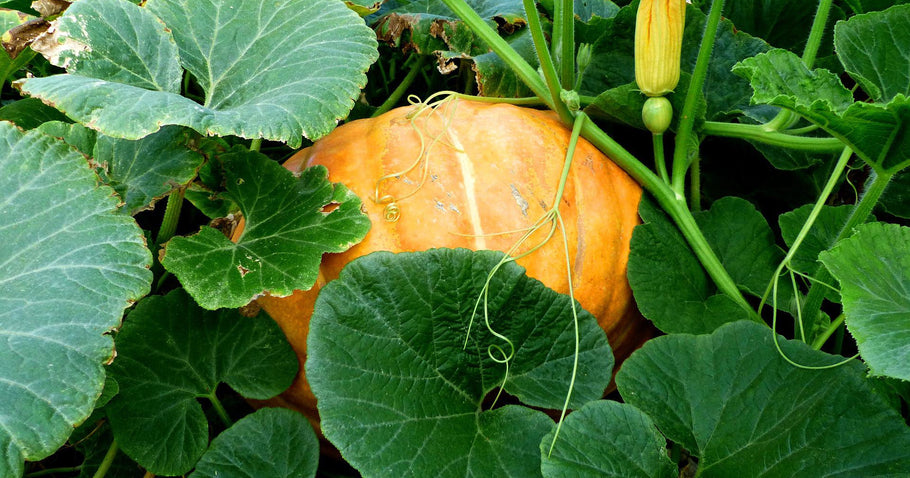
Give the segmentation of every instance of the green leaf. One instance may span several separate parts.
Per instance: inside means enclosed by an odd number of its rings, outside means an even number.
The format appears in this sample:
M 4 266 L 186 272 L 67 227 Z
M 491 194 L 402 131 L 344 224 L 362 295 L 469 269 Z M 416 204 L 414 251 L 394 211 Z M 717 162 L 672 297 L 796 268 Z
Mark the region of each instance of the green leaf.
M 203 161 L 202 155 L 187 148 L 187 142 L 195 135 L 185 128 L 173 126 L 168 126 L 142 139 L 132 141 L 99 135 L 94 148 L 94 160 L 103 170 L 105 179 L 120 195 L 124 203 L 123 210 L 129 214 L 135 214 L 153 206 L 156 201 L 162 198 L 178 187 L 184 186 L 194 178 Z
M 910 219 L 910 171 L 904 170 L 894 175 L 888 186 L 881 197 L 878 205 L 888 213 L 906 219 Z
M 750 79 L 754 90 L 753 102 L 773 105 L 789 109 L 811 121 L 842 141 L 872 167 L 884 173 L 892 173 L 910 165 L 910 134 L 906 134 L 910 118 L 910 99 L 898 93 L 888 104 L 853 102 L 852 93 L 843 86 L 837 76 L 826 70 L 808 70 L 797 55 L 784 50 L 774 50 L 742 61 L 733 68 L 733 72 Z
M 871 12 L 875 11 L 884 10 L 894 5 L 910 3 L 910 0 L 844 0 L 844 3 L 850 6 L 853 11 L 858 14 Z
M 151 255 L 145 245 L 141 231 L 133 219 L 116 214 L 117 203 L 110 188 L 101 186 L 84 157 L 65 144 L 38 132 L 24 133 L 8 122 L 0 122 L 0 190 L 5 191 L 0 206 L 3 223 L 0 227 L 0 369 L 0 402 L 3 406 L 0 423 L 0 476 L 19 476 L 23 471 L 23 460 L 40 460 L 53 453 L 91 412 L 104 384 L 103 364 L 113 356 L 113 341 L 106 334 L 118 325 L 124 309 L 149 291 Z
M 59 121 L 47 121 L 34 128 L 43 133 L 57 138 L 68 144 L 87 157 L 92 157 L 97 139 L 97 135 L 95 131 L 76 123 L 71 123 Z M 96 168 L 96 172 L 98 172 L 97 164 L 93 164 Z
M 720 294 L 681 234 L 673 223 L 649 201 L 642 201 L 639 211 L 644 222 L 633 231 L 628 269 L 628 276 L 640 312 L 664 332 L 707 333 L 724 323 L 747 318 L 749 313 L 725 295 Z M 752 205 L 743 199 L 730 197 L 717 200 L 709 210 L 695 214 L 696 219 L 710 245 L 740 289 L 759 297 L 764 293 L 783 254 L 774 243 L 774 237 L 765 219 Z M 788 303 L 785 294 L 780 304 Z
M 319 443 L 309 421 L 299 413 L 288 409 L 266 408 L 257 411 L 237 422 L 213 440 L 209 448 L 199 461 L 190 478 L 242 477 L 297 478 L 314 477 L 319 459 Z
M 290 385 L 298 369 L 296 357 L 276 323 L 266 316 L 255 318 L 243 317 L 234 310 L 204 311 L 185 293 L 178 289 L 165 296 L 151 296 L 140 302 L 129 315 L 116 339 L 118 356 L 111 366 L 111 372 L 119 382 L 120 392 L 108 405 L 108 414 L 116 439 L 125 453 L 153 473 L 170 475 L 187 473 L 193 466 L 208 446 L 208 427 L 199 398 L 213 397 L 219 383 L 225 383 L 247 398 L 266 399 L 278 394 Z
M 12 122 L 22 129 L 28 130 L 33 129 L 46 122 L 54 121 L 67 122 L 71 121 L 58 110 L 46 105 L 36 98 L 23 98 L 0 107 L 0 120 Z
M 722 264 L 740 289 L 759 297 L 763 294 L 784 254 L 775 244 L 775 238 L 767 222 L 751 203 L 743 199 L 734 197 L 725 197 L 714 202 L 709 210 L 696 213 L 696 220 L 703 233 L 720 259 Z
M 575 351 L 575 331 L 569 298 L 524 275 L 523 268 L 509 261 L 490 280 L 488 312 L 491 326 L 516 346 L 508 368 L 492 359 L 510 351 L 509 345 L 489 333 L 479 312 L 467 338 L 468 326 L 475 304 L 488 275 L 504 256 L 492 251 L 435 249 L 423 252 L 394 254 L 382 251 L 354 260 L 342 270 L 341 277 L 322 288 L 311 323 L 306 368 L 311 387 L 317 397 L 324 435 L 341 450 L 346 459 L 366 476 L 540 476 L 540 441 L 554 422 L 541 412 L 514 404 L 488 410 L 483 401 L 492 390 L 504 385 L 504 392 L 531 406 L 561 409 L 568 391 Z M 609 381 L 614 360 L 605 336 L 593 316 L 578 307 L 580 341 L 579 368 L 570 409 L 601 397 Z
M 620 9 L 616 4 L 609 0 L 574 0 L 574 14 L 581 22 L 589 23 L 594 17 L 605 18 L 611 18 L 617 14 Z
M 832 247 L 845 224 L 854 206 L 850 205 L 842 205 L 840 206 L 824 206 L 803 241 L 800 247 L 791 260 L 790 265 L 795 270 L 805 274 L 814 275 L 819 266 L 818 254 Z M 783 214 L 778 219 L 782 237 L 788 246 L 792 246 L 798 234 L 807 220 L 814 205 L 808 204 L 794 210 Z
M 186 0 L 152 0 L 143 8 L 122 0 L 82 0 L 83 7 L 67 10 L 60 35 L 72 38 L 61 47 L 64 62 L 69 57 L 68 70 L 92 77 L 69 74 L 23 80 L 17 83 L 21 91 L 51 103 L 75 119 L 110 136 L 134 140 L 156 131 L 162 125 L 185 125 L 207 135 L 231 135 L 288 142 L 291 147 L 300 147 L 303 135 L 313 140 L 331 131 L 339 119 L 345 118 L 365 81 L 365 71 L 377 56 L 375 36 L 355 13 L 336 0 L 295 0 L 266 4 L 252 0 L 223 0 L 200 4 Z M 115 55 L 105 67 L 82 67 L 95 62 L 91 54 L 76 48 L 79 42 L 89 46 L 89 52 L 134 51 L 131 30 L 152 31 L 151 23 L 157 25 L 148 48 L 131 55 Z M 206 96 L 202 105 L 177 95 L 181 75 L 171 76 L 179 56 L 179 63 L 198 81 Z M 141 74 L 135 78 L 116 71 L 144 71 L 149 64 L 154 74 Z M 95 25 L 84 38 L 76 26 L 84 23 Z M 103 30 L 124 31 L 123 35 L 108 34 Z
M 266 291 L 274 296 L 289 296 L 295 289 L 308 290 L 315 283 L 323 253 L 344 251 L 364 238 L 370 226 L 369 218 L 362 212 L 360 199 L 344 186 L 327 181 L 327 170 L 323 167 L 307 168 L 299 178 L 265 156 L 242 148 L 222 156 L 225 166 L 227 192 L 240 207 L 246 222 L 245 227 L 237 242 L 233 242 L 217 229 L 205 226 L 194 236 L 176 237 L 166 244 L 162 265 L 175 275 L 201 306 L 212 310 L 221 307 L 241 307 Z
M 855 235 L 841 241 L 832 249 L 821 254 L 820 259 L 840 283 L 847 326 L 872 374 L 910 380 L 910 296 L 907 292 L 910 288 L 910 228 L 894 224 L 872 223 L 859 226 Z
M 702 477 L 885 476 L 906 476 L 910 471 L 910 430 L 899 415 L 874 391 L 865 377 L 864 367 L 857 361 L 825 370 L 806 370 L 787 363 L 775 348 L 769 328 L 750 322 L 738 322 L 723 326 L 710 335 L 696 336 L 679 334 L 659 337 L 648 342 L 625 362 L 615 378 L 624 401 L 646 412 L 666 436 L 699 458 L 698 475 Z M 812 350 L 802 342 L 780 340 L 783 351 L 796 362 L 808 365 L 833 364 L 843 358 Z
M 836 25 L 834 39 L 839 58 L 848 72 L 876 102 L 888 103 L 897 95 L 910 96 L 910 5 L 894 6 L 881 12 L 858 15 Z
M 542 460 L 542 470 L 544 478 L 574 478 L 578 477 L 607 478 L 672 478 L 677 476 L 677 466 L 667 457 L 666 440 L 656 428 L 649 417 L 633 406 L 612 401 L 598 401 L 590 403 L 568 416 L 564 422 L 554 449 L 550 455 L 549 449 L 553 433 L 547 435 L 541 443 Z

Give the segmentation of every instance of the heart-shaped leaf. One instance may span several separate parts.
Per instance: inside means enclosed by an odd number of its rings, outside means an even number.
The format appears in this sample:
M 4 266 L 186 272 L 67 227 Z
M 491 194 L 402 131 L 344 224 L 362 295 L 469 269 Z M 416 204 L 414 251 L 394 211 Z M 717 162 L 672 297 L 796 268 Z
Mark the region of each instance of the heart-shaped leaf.
M 53 453 L 91 412 L 104 384 L 103 364 L 113 356 L 113 343 L 107 332 L 118 326 L 124 309 L 149 291 L 151 255 L 145 245 L 141 231 L 133 219 L 116 214 L 117 202 L 111 188 L 97 185 L 99 181 L 84 157 L 65 144 L 39 132 L 24 133 L 10 123 L 0 121 L 0 189 L 5 192 L 0 207 L 0 324 L 0 435 L 0 476 L 19 476 L 23 470 L 23 460 L 40 460 Z
M 547 435 L 540 444 L 543 458 L 542 469 L 544 478 L 573 478 L 580 477 L 603 478 L 672 478 L 678 476 L 677 467 L 667 456 L 666 440 L 656 428 L 649 417 L 633 406 L 612 401 L 599 401 L 589 403 L 566 418 L 555 446 L 550 453 L 553 432 Z
M 855 235 L 841 241 L 832 249 L 821 254 L 820 259 L 840 283 L 847 326 L 856 341 L 863 358 L 868 364 L 872 374 L 910 380 L 910 296 L 907 292 L 910 288 L 910 228 L 894 224 L 872 223 L 858 227 Z
M 492 336 L 480 312 L 467 335 L 475 304 L 490 272 L 503 258 L 501 252 L 437 249 L 414 253 L 374 253 L 353 261 L 321 291 L 310 326 L 306 371 L 318 403 L 324 433 L 365 476 L 540 476 L 540 440 L 554 424 L 544 413 L 514 404 L 487 410 L 483 399 L 498 386 L 527 405 L 555 409 L 562 408 L 569 390 L 575 353 L 575 330 L 570 300 L 523 274 L 523 269 L 510 261 L 490 278 L 488 312 L 489 325 L 502 336 Z M 613 362 L 606 336 L 592 315 L 578 308 L 579 345 L 578 370 L 570 404 L 571 409 L 601 397 L 610 379 Z M 512 350 L 504 336 L 515 346 L 508 367 L 498 361 Z
M 162 125 L 185 125 L 205 134 L 286 141 L 291 147 L 299 147 L 304 136 L 315 139 L 329 132 L 352 108 L 354 98 L 366 82 L 365 71 L 377 56 L 375 35 L 355 13 L 336 0 L 294 0 L 265 3 L 254 0 L 214 0 L 203 4 L 187 0 L 151 0 L 143 8 L 124 0 L 83 0 L 75 4 L 61 17 L 57 35 L 64 40 L 47 53 L 56 63 L 67 68 L 69 74 L 23 80 L 17 83 L 21 91 L 55 105 L 74 119 L 109 136 L 136 140 L 157 130 Z M 181 65 L 197 80 L 205 95 L 203 105 L 178 95 L 182 74 Z
M 910 469 L 910 427 L 872 388 L 865 376 L 865 368 L 856 360 L 834 368 L 811 370 L 797 367 L 785 360 L 781 353 L 798 363 L 813 366 L 830 365 L 844 359 L 812 350 L 803 343 L 779 338 L 782 352 L 776 348 L 769 328 L 751 322 L 742 321 L 722 326 L 710 335 L 697 336 L 681 334 L 659 337 L 648 342 L 625 362 L 615 378 L 624 400 L 648 414 L 663 434 L 699 458 L 698 475 L 704 477 L 754 476 L 769 477 L 818 476 L 906 476 Z
M 257 411 L 237 422 L 213 440 L 210 447 L 198 462 L 190 478 L 258 477 L 281 478 L 306 478 L 315 476 L 319 457 L 319 443 L 309 421 L 299 413 L 288 409 L 266 408 Z
M 116 338 L 118 355 L 110 369 L 120 386 L 120 391 L 108 405 L 107 412 L 116 439 L 122 450 L 141 465 L 156 474 L 183 474 L 190 470 L 208 446 L 208 426 L 199 398 L 213 399 L 219 383 L 225 383 L 247 398 L 266 399 L 278 394 L 290 385 L 298 369 L 296 356 L 276 323 L 266 316 L 255 318 L 243 317 L 234 310 L 204 311 L 180 288 L 165 296 L 151 296 L 140 302 L 130 314 Z
M 344 251 L 364 238 L 370 226 L 369 218 L 362 212 L 360 199 L 344 186 L 327 181 L 327 170 L 321 166 L 306 169 L 299 178 L 264 155 L 240 148 L 223 156 L 227 192 L 240 207 L 246 222 L 242 233 L 234 243 L 220 231 L 211 227 L 204 227 L 194 236 L 176 237 L 166 244 L 162 265 L 177 276 L 188 292 L 205 308 L 241 307 L 266 291 L 274 296 L 289 296 L 295 289 L 308 290 L 315 283 L 323 253 Z

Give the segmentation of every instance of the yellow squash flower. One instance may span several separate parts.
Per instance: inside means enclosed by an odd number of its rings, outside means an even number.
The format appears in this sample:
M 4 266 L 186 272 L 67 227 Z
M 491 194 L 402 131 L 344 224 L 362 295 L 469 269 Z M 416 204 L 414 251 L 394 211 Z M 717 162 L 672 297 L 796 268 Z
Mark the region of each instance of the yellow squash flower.
M 685 19 L 686 0 L 642 0 L 637 11 L 635 38 L 635 75 L 638 88 L 649 97 L 661 96 L 674 90 L 679 80 L 681 48 Z

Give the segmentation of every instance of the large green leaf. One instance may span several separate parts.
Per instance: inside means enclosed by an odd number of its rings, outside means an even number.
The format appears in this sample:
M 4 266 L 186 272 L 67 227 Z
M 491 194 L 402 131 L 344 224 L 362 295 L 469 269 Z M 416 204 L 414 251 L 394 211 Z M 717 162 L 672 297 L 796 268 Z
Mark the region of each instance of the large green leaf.
M 696 336 L 680 334 L 659 337 L 647 343 L 624 363 L 615 380 L 623 399 L 648 414 L 663 434 L 699 458 L 698 477 L 790 477 L 799 476 L 854 477 L 860 476 L 903 477 L 910 475 L 910 430 L 897 411 L 873 390 L 865 375 L 865 368 L 857 361 L 824 370 L 808 370 L 788 364 L 772 342 L 772 332 L 762 325 L 743 321 L 723 326 L 710 335 Z M 812 350 L 805 344 L 780 338 L 781 348 L 793 361 L 808 365 L 832 364 L 843 358 Z
M 111 366 L 111 372 L 120 384 L 120 392 L 109 403 L 107 413 L 116 439 L 122 450 L 141 465 L 156 474 L 174 475 L 188 472 L 208 447 L 208 426 L 199 398 L 214 397 L 218 384 L 225 383 L 247 398 L 266 399 L 278 394 L 290 385 L 298 369 L 296 356 L 276 323 L 266 316 L 248 318 L 229 308 L 218 312 L 202 310 L 186 293 L 178 289 L 165 296 L 151 296 L 140 302 L 129 315 L 116 339 L 118 356 Z
M 860 226 L 854 236 L 841 241 L 832 249 L 821 254 L 820 259 L 840 283 L 847 326 L 856 341 L 863 358 L 868 364 L 872 374 L 888 376 L 910 381 L 910 274 L 910 228 L 893 224 L 873 223 Z
M 798 56 L 785 50 L 773 50 L 745 60 L 734 66 L 733 71 L 749 79 L 754 90 L 753 102 L 773 105 L 789 109 L 808 119 L 841 140 L 871 166 L 884 172 L 895 172 L 910 164 L 910 135 L 906 132 L 910 121 L 910 98 L 899 93 L 886 104 L 854 102 L 852 93 L 843 86 L 837 76 L 826 70 L 809 70 Z
M 522 268 L 511 262 L 499 269 L 489 282 L 488 316 L 491 327 L 514 344 L 514 354 L 508 367 L 496 361 L 512 349 L 505 341 L 490 334 L 479 311 L 468 336 L 468 329 L 476 301 L 490 271 L 498 264 L 503 254 L 490 251 L 436 249 L 423 252 L 395 254 L 382 251 L 357 259 L 344 268 L 339 279 L 328 284 L 320 294 L 310 326 L 306 371 L 318 401 L 324 435 L 340 449 L 345 458 L 366 476 L 540 476 L 540 441 L 554 422 L 541 412 L 513 404 L 489 410 L 488 393 L 499 387 L 525 404 L 552 409 L 562 408 L 568 391 L 575 354 L 575 331 L 570 300 L 525 275 Z M 613 361 L 606 336 L 593 317 L 579 307 L 578 323 L 580 339 L 579 367 L 570 409 L 601 397 L 610 379 Z
M 666 440 L 656 428 L 649 417 L 633 406 L 612 401 L 594 401 L 574 412 L 566 418 L 555 446 L 551 452 L 552 433 L 546 436 L 541 443 L 543 477 L 548 478 L 670 478 L 678 476 L 677 467 L 667 456 Z
M 52 59 L 68 69 L 69 74 L 23 80 L 17 83 L 21 91 L 55 105 L 76 120 L 110 136 L 136 140 L 157 130 L 163 124 L 185 125 L 205 134 L 286 141 L 293 147 L 299 147 L 303 136 L 314 139 L 328 133 L 350 110 L 354 99 L 366 81 L 364 72 L 377 57 L 375 36 L 357 15 L 338 0 L 292 0 L 266 4 L 253 0 L 210 0 L 203 3 L 177 0 L 150 0 L 144 9 L 124 0 L 82 0 L 66 11 L 57 34 L 67 40 L 56 48 L 61 53 Z M 206 97 L 201 105 L 178 95 L 182 65 L 200 85 Z M 149 39 L 136 40 L 136 32 L 145 32 Z M 83 33 L 82 24 L 94 25 Z
M 327 170 L 321 166 L 306 169 L 299 178 L 264 155 L 240 148 L 223 156 L 227 192 L 240 207 L 246 222 L 242 233 L 234 243 L 217 229 L 205 226 L 194 236 L 176 237 L 166 244 L 162 265 L 178 277 L 189 293 L 205 308 L 241 307 L 266 291 L 274 296 L 289 296 L 295 289 L 308 290 L 315 283 L 323 253 L 344 251 L 364 237 L 370 226 L 369 218 L 362 212 L 360 199 L 344 186 L 327 181 Z
M 846 70 L 863 88 L 874 101 L 886 103 L 890 101 L 897 95 L 910 96 L 910 5 L 903 5 L 890 8 L 885 11 L 854 16 L 845 22 L 839 22 L 835 28 L 835 42 L 838 55 Z
M 640 311 L 658 327 L 665 332 L 707 333 L 725 323 L 749 317 L 747 311 L 724 295 L 720 294 L 681 234 L 672 222 L 649 201 L 642 201 L 639 211 L 644 222 L 633 231 L 628 269 L 628 277 Z M 763 294 L 783 254 L 775 244 L 771 229 L 760 213 L 746 200 L 729 197 L 716 201 L 709 210 L 696 214 L 696 219 L 712 248 L 739 288 L 757 297 Z M 780 303 L 786 305 L 788 293 L 785 289 Z
M 189 478 L 267 477 L 272 478 L 303 478 L 315 476 L 319 457 L 319 443 L 309 421 L 298 412 L 286 409 L 266 408 L 255 412 L 239 421 L 215 438 Z
M 116 214 L 117 202 L 111 189 L 100 185 L 85 158 L 65 144 L 38 132 L 24 133 L 8 122 L 0 122 L 0 190 L 5 191 L 0 206 L 3 223 L 0 227 L 0 402 L 3 410 L 0 419 L 0 476 L 19 476 L 23 470 L 23 459 L 36 460 L 46 457 L 62 445 L 75 426 L 88 417 L 104 385 L 103 364 L 113 356 L 113 341 L 106 334 L 118 325 L 124 309 L 149 291 L 151 255 L 145 246 L 141 231 L 131 218 Z

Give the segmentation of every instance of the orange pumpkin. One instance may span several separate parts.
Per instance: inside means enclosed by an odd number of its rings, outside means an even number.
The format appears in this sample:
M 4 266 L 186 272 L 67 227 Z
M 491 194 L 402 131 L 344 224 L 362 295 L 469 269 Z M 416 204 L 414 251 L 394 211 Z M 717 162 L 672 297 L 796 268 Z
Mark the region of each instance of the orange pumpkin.
M 289 159 L 284 166 L 295 173 L 315 164 L 327 166 L 330 181 L 343 183 L 362 199 L 373 226 L 363 241 L 344 253 L 324 255 L 317 284 L 310 290 L 284 298 L 262 297 L 257 302 L 279 323 L 304 364 L 309 320 L 320 287 L 338 276 L 342 267 L 353 259 L 377 250 L 414 251 L 437 247 L 508 250 L 522 234 L 513 231 L 529 228 L 550 208 L 562 173 L 570 132 L 552 113 L 510 105 L 454 100 L 415 116 L 416 106 L 398 108 L 376 118 L 351 121 Z M 565 224 L 575 297 L 599 322 L 607 333 L 617 359 L 624 358 L 650 336 L 650 325 L 638 315 L 625 274 L 632 230 L 639 221 L 637 211 L 642 188 L 589 142 L 580 138 L 559 208 Z M 562 236 L 557 232 L 545 245 L 518 261 L 530 275 L 559 292 L 569 293 Z M 315 400 L 302 371 L 291 388 L 269 403 L 296 408 L 316 422 Z M 401 215 L 393 223 L 386 219 L 390 197 Z M 525 244 L 524 251 L 545 237 L 548 227 L 542 228 Z

